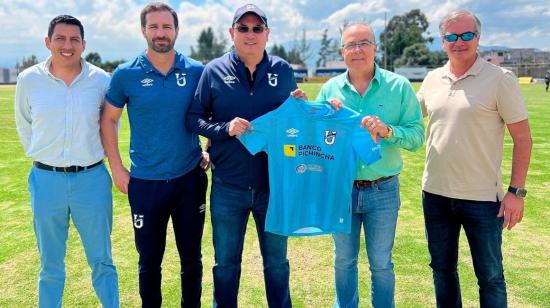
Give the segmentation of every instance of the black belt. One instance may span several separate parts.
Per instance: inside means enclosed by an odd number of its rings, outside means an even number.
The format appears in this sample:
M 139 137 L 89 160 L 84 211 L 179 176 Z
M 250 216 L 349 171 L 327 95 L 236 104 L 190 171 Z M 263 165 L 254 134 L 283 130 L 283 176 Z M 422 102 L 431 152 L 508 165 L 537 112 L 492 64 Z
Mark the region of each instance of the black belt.
M 375 180 L 369 181 L 371 180 L 355 180 L 354 182 L 354 186 L 357 188 L 369 188 L 376 184 L 386 181 L 394 177 L 395 177 L 395 175 L 393 176 L 382 177 Z
M 90 169 L 99 165 L 103 163 L 103 159 L 98 162 L 87 166 L 78 166 L 58 167 L 52 166 L 41 163 L 37 161 L 33 162 L 34 166 L 40 169 L 57 172 L 65 172 L 74 173 L 84 171 Z

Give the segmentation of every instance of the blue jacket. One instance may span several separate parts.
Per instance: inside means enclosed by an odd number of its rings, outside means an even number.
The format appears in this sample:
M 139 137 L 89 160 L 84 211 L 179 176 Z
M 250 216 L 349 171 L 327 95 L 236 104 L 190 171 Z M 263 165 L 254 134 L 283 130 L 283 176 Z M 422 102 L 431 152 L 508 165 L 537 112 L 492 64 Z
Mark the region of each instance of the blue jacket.
M 186 124 L 189 129 L 212 140 L 209 152 L 213 167 L 212 173 L 215 180 L 247 189 L 265 189 L 269 188 L 267 165 L 267 157 L 265 153 L 251 155 L 237 139 L 228 134 L 229 122 L 236 117 L 242 118 L 251 121 L 279 107 L 286 99 L 292 90 L 297 88 L 292 69 L 288 63 L 279 57 L 267 55 L 265 51 L 262 61 L 256 66 L 254 85 L 250 86 L 247 76 L 247 69 L 234 50 L 208 63 L 200 79 L 193 102 L 190 107 L 187 115 Z

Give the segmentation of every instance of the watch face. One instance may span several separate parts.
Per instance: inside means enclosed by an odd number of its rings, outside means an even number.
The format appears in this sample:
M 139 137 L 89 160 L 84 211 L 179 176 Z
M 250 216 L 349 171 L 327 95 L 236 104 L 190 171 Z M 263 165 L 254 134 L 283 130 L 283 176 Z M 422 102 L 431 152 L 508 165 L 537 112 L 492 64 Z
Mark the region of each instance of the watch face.
M 519 198 L 523 198 L 526 197 L 527 193 L 527 190 L 523 188 L 518 188 L 516 192 L 516 196 L 521 197 Z

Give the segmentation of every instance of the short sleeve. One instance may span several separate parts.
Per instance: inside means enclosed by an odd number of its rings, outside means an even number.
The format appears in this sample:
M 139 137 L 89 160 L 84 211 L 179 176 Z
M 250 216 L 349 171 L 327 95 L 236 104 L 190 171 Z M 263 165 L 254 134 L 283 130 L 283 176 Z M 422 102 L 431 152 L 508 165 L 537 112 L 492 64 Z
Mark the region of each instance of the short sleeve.
M 248 130 L 242 135 L 238 137 L 240 141 L 251 154 L 254 155 L 261 151 L 268 152 L 268 142 L 270 138 L 271 127 L 271 120 L 275 111 L 272 111 L 252 121 L 251 124 L 253 128 L 252 130 Z
M 498 88 L 496 93 L 497 99 L 497 107 L 500 115 L 506 124 L 515 123 L 527 119 L 527 109 L 523 98 L 520 91 L 517 79 L 513 73 L 507 71 L 501 79 L 498 85 Z
M 123 108 L 127 101 L 127 96 L 124 90 L 123 83 L 123 75 L 121 70 L 118 67 L 113 73 L 105 96 L 105 100 L 110 104 L 115 107 L 119 108 Z
M 358 125 L 358 128 L 354 130 L 353 135 L 353 140 L 352 145 L 357 158 L 358 156 L 365 164 L 370 165 L 376 162 L 381 158 L 379 137 L 369 134 L 365 129 L 361 129 Z

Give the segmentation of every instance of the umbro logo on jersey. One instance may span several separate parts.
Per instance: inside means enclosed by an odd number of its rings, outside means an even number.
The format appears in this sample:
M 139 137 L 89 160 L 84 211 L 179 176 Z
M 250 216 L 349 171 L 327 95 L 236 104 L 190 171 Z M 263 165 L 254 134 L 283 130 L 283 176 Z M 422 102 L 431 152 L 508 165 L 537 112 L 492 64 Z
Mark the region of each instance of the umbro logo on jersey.
M 294 128 L 291 128 L 286 130 L 287 136 L 288 137 L 298 137 L 299 130 Z
M 234 84 L 236 82 L 237 78 L 234 76 L 228 75 L 223 78 L 225 84 Z
M 142 80 L 141 81 L 142 87 L 146 87 L 153 86 L 153 84 L 154 80 L 150 78 L 146 78 Z

